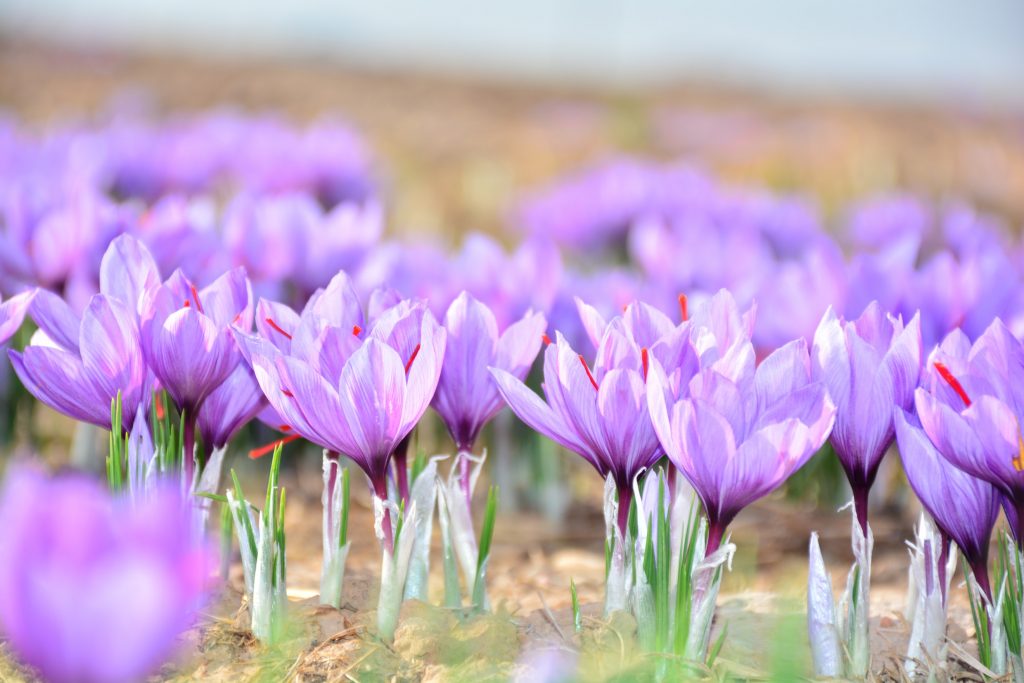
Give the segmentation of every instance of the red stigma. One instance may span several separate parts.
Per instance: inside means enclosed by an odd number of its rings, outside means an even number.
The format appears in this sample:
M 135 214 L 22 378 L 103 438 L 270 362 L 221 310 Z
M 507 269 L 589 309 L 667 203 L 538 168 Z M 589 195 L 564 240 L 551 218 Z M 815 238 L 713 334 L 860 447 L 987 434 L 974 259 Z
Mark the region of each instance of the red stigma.
M 286 396 L 292 398 L 294 398 L 294 394 L 290 391 L 286 389 L 282 389 L 282 393 Z
M 361 333 L 362 329 L 359 325 L 354 325 L 353 328 L 352 332 L 353 336 L 357 336 Z
M 191 307 L 191 303 L 190 301 L 186 299 L 184 302 L 183 308 L 189 308 Z
M 267 317 L 265 321 L 270 327 L 290 340 L 292 339 L 292 335 L 290 334 L 281 327 L 271 318 Z
M 405 366 L 405 372 L 408 376 L 410 369 L 420 350 L 421 346 L 420 344 L 417 344 L 412 353 L 408 361 Z
M 579 353 L 578 357 L 585 370 L 587 376 L 595 390 L 599 390 L 599 386 L 585 360 L 583 355 Z
M 289 432 L 293 429 L 290 425 L 284 424 L 283 424 L 279 426 L 279 431 L 285 432 Z
M 546 345 L 551 345 L 552 341 L 550 337 L 545 333 L 543 333 L 542 336 L 542 342 Z
M 678 294 L 678 300 L 681 314 L 681 318 L 683 322 L 687 322 L 689 318 L 688 311 L 688 300 L 686 294 Z
M 301 436 L 297 434 L 292 434 L 282 439 L 272 442 L 261 447 L 250 451 L 249 456 L 250 459 L 257 459 L 273 452 L 279 445 L 283 445 L 297 440 L 301 438 Z
M 194 284 L 190 286 L 193 299 L 195 302 L 197 310 L 201 313 L 204 313 L 204 311 L 200 301 L 196 286 Z
M 970 407 L 972 402 L 961 384 L 948 368 L 940 362 L 936 361 L 933 365 L 939 374 L 961 398 L 966 407 Z
M 648 349 L 645 347 L 641 349 L 641 356 L 643 376 L 644 380 L 646 381 L 648 373 L 649 363 L 649 356 Z
M 156 413 L 156 415 L 159 420 L 163 420 L 165 416 L 165 412 L 162 399 L 160 395 L 156 395 L 154 402 Z

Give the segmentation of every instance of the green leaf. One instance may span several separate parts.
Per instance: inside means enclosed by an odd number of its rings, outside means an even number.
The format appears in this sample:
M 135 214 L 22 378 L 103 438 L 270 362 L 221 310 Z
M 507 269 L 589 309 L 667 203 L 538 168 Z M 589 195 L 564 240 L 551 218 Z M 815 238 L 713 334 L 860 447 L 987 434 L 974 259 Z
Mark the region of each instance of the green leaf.
M 717 658 L 721 651 L 724 644 L 728 629 L 728 625 L 725 624 L 707 656 L 706 662 L 707 668 L 712 668 Z
M 494 530 L 497 510 L 498 490 L 496 486 L 491 486 L 489 490 L 484 519 L 479 542 L 477 569 L 473 587 L 472 603 L 474 607 L 479 610 L 483 608 L 485 589 L 485 572 L 487 561 L 489 557 Z
M 341 518 L 339 526 L 339 547 L 344 547 L 347 542 L 347 538 L 349 518 L 350 488 L 350 481 L 349 470 L 347 467 L 342 469 L 342 479 L 341 483 L 342 489 L 342 493 Z
M 204 492 L 197 492 L 193 494 L 198 497 L 211 500 L 222 504 L 226 504 L 229 502 L 227 497 L 224 495 L 214 493 Z
M 574 581 L 571 577 L 570 582 L 570 591 L 573 616 L 574 629 L 578 633 L 582 631 L 582 622 L 580 605 L 576 586 Z

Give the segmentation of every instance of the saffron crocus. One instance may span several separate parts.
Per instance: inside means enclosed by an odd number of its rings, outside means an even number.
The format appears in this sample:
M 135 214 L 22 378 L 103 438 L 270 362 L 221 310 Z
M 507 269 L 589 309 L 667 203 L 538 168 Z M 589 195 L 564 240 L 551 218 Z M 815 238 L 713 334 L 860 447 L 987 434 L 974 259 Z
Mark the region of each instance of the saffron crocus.
M 618 495 L 618 528 L 625 539 L 633 482 L 639 472 L 652 466 L 662 453 L 651 424 L 644 395 L 648 356 L 616 330 L 608 330 L 602 341 L 592 370 L 583 355 L 576 352 L 560 334 L 547 348 L 544 359 L 544 401 L 518 379 L 505 370 L 492 368 L 498 389 L 514 413 L 530 427 L 586 459 L 604 479 L 613 478 Z
M 383 550 L 381 588 L 378 606 L 378 630 L 385 641 L 393 638 L 414 546 L 420 530 L 419 518 L 432 513 L 433 504 L 418 504 L 414 495 L 403 526 L 397 526 L 397 504 L 389 499 L 388 476 L 390 462 L 397 447 L 406 439 L 427 408 L 436 390 L 444 354 L 446 333 L 422 304 L 403 302 L 385 312 L 353 350 L 340 340 L 357 338 L 351 329 L 340 336 L 336 327 L 327 326 L 307 347 L 297 333 L 290 341 L 290 355 L 281 352 L 271 343 L 257 339 L 244 339 L 255 375 L 271 406 L 297 434 L 325 448 L 325 491 L 330 488 L 328 452 L 347 454 L 368 476 L 374 497 L 375 527 Z M 325 507 L 325 530 L 332 527 Z M 406 528 L 399 540 L 397 529 Z M 422 538 L 429 544 L 429 532 Z M 329 571 L 329 563 L 325 562 L 324 572 Z M 325 495 L 325 506 L 332 495 Z
M 179 634 L 191 625 L 202 603 L 213 556 L 193 541 L 187 505 L 173 489 L 158 489 L 144 499 L 113 498 L 100 484 L 81 475 L 67 475 L 51 479 L 25 465 L 10 470 L 0 501 L 0 514 L 5 521 L 5 532 L 0 542 L 0 625 L 14 655 L 53 683 L 121 683 L 143 680 L 173 654 Z
M 351 457 L 369 477 L 374 494 L 380 500 L 387 501 L 387 476 L 391 455 L 398 443 L 409 434 L 428 406 L 437 386 L 445 345 L 445 331 L 420 304 L 409 304 L 380 320 L 350 354 L 322 345 L 319 356 L 300 344 L 298 334 L 291 340 L 291 354 L 285 354 L 269 343 L 250 340 L 248 350 L 256 377 L 269 403 L 296 433 L 330 451 L 339 452 Z M 333 362 L 326 362 L 324 354 L 329 353 Z M 332 335 L 331 328 L 325 328 L 325 335 Z
M 919 316 L 915 316 L 905 327 L 902 320 L 886 314 L 876 303 L 871 303 L 857 320 L 846 322 L 836 316 L 830 307 L 815 332 L 812 354 L 814 377 L 825 383 L 836 408 L 836 419 L 831 441 L 852 488 L 856 513 L 863 533 L 867 535 L 868 517 L 868 493 L 875 479 L 882 458 L 894 439 L 893 408 L 910 408 L 919 378 L 922 354 Z
M 915 394 L 915 404 L 923 429 L 940 454 L 954 466 L 995 486 L 1006 499 L 1005 504 L 1017 513 L 1008 517 L 1018 547 L 1024 544 L 1024 440 L 1021 434 L 1020 420 L 1024 412 L 1024 347 L 997 318 L 971 346 L 961 331 L 953 331 L 929 357 L 925 377 Z
M 626 549 L 629 513 L 633 498 L 633 484 L 640 473 L 654 465 L 661 455 L 661 449 L 651 424 L 644 395 L 650 352 L 638 347 L 616 328 L 608 327 L 601 341 L 592 371 L 583 354 L 577 353 L 559 332 L 545 352 L 543 388 L 546 402 L 506 370 L 491 368 L 499 391 L 515 414 L 530 427 L 587 460 L 606 481 L 605 502 L 606 541 L 613 550 L 606 586 L 605 612 L 626 608 L 627 564 L 629 553 Z
M 654 429 L 670 460 L 686 477 L 702 501 L 709 527 L 706 553 L 709 557 L 718 547 L 729 524 L 741 509 L 774 490 L 813 455 L 826 439 L 834 421 L 835 409 L 822 382 L 812 379 L 809 354 L 804 340 L 793 341 L 770 355 L 754 370 L 753 364 L 745 363 L 732 368 L 704 368 L 689 381 L 689 397 L 675 401 L 667 374 L 657 360 L 651 360 L 647 386 L 647 398 Z
M 235 269 L 224 275 L 200 291 L 179 270 L 166 283 L 147 291 L 141 303 L 142 337 L 146 360 L 156 377 L 184 416 L 185 432 L 183 437 L 186 484 L 192 484 L 194 467 L 194 432 L 197 416 L 208 396 L 226 381 L 243 359 L 232 335 L 233 328 L 249 330 L 253 323 L 253 305 L 251 288 L 243 270 Z
M 928 438 L 915 414 L 896 408 L 894 416 L 897 440 L 907 479 L 924 507 L 932 517 L 944 540 L 938 563 L 940 573 L 945 567 L 950 541 L 954 542 L 963 554 L 979 585 L 992 600 L 988 571 L 989 540 L 1000 510 L 1000 494 L 992 485 L 956 468 L 940 455 Z M 945 586 L 945 577 L 940 574 L 940 585 Z
M 61 344 L 41 330 L 23 352 L 9 351 L 13 367 L 28 391 L 45 404 L 66 415 L 107 429 L 111 428 L 111 403 L 120 393 L 124 410 L 124 428 L 129 430 L 139 405 L 148 399 L 148 374 L 141 350 L 136 312 L 117 299 L 97 294 L 90 302 L 82 317 L 76 335 L 62 337 Z M 37 303 L 56 296 L 48 293 L 37 299 Z
M 142 350 L 137 309 L 142 294 L 159 279 L 152 257 L 142 244 L 130 236 L 121 236 L 110 244 L 100 264 L 100 294 L 93 296 L 81 317 L 65 301 L 51 292 L 40 289 L 33 298 L 28 312 L 40 328 L 22 354 L 11 350 L 10 355 L 15 370 L 28 390 L 42 402 L 72 418 L 110 429 L 110 405 L 120 392 L 122 401 L 125 431 L 130 430 L 139 406 L 148 401 L 151 381 Z
M 9 298 L 5 301 L 0 300 L 0 345 L 6 343 L 17 331 L 20 327 L 28 310 L 30 304 L 35 294 L 35 290 L 22 293 Z
M 499 334 L 497 320 L 488 307 L 466 292 L 462 292 L 448 308 L 444 323 L 447 334 L 444 363 L 432 405 L 442 418 L 458 450 L 471 453 L 482 428 L 504 406 L 488 367 L 500 368 L 520 380 L 526 376 L 541 346 L 546 322 L 544 314 L 531 312 Z

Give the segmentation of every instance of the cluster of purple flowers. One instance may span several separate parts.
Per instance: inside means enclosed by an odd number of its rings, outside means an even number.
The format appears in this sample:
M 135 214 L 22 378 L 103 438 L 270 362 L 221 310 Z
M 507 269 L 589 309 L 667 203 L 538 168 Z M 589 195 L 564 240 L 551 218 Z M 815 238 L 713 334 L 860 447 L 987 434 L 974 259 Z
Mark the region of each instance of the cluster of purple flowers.
M 738 512 L 780 485 L 830 439 L 849 480 L 861 529 L 868 536 L 867 495 L 886 451 L 898 437 L 909 480 L 947 541 L 957 542 L 986 592 L 988 539 L 1001 503 L 1019 544 L 1024 536 L 1024 347 L 1013 333 L 1021 323 L 1019 249 L 988 219 L 960 206 L 933 212 L 913 198 L 885 198 L 856 207 L 839 234 L 827 233 L 808 202 L 761 192 L 726 189 L 691 169 L 626 161 L 612 163 L 527 202 L 518 216 L 532 235 L 510 253 L 488 236 L 470 235 L 453 255 L 432 244 L 381 242 L 383 219 L 365 148 L 345 126 L 324 124 L 299 132 L 274 121 L 219 115 L 156 127 L 123 121 L 106 129 L 74 129 L 37 141 L 7 128 L 0 203 L 0 343 L 6 342 L 28 314 L 39 327 L 27 347 L 8 353 L 19 379 L 38 400 L 80 421 L 111 429 L 110 404 L 120 396 L 125 433 L 155 410 L 154 392 L 163 390 L 184 417 L 184 482 L 189 491 L 204 464 L 253 418 L 323 447 L 327 458 L 350 457 L 364 472 L 383 513 L 382 544 L 393 550 L 389 483 L 409 502 L 404 444 L 429 406 L 441 416 L 459 453 L 473 453 L 483 427 L 505 403 L 530 427 L 586 459 L 617 491 L 617 528 L 624 537 L 637 480 L 666 457 L 699 495 L 708 524 L 707 554 L 717 550 Z M 571 265 L 577 252 L 617 242 L 625 246 L 630 262 L 594 271 Z M 525 382 L 543 344 L 543 400 Z

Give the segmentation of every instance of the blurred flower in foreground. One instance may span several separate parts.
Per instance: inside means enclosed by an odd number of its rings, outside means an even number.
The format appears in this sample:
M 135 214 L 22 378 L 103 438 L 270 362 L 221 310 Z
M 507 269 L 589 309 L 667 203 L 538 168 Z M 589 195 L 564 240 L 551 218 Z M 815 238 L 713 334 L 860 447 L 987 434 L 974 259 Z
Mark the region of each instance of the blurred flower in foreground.
M 0 543 L 0 626 L 16 656 L 54 683 L 116 683 L 142 680 L 172 654 L 178 635 L 190 625 L 203 600 L 207 571 L 213 561 L 205 549 L 192 540 L 186 504 L 172 489 L 157 490 L 152 497 L 139 503 L 112 497 L 98 483 L 83 476 L 69 475 L 51 478 L 30 467 L 20 466 L 9 471 L 0 499 L 0 512 L 6 528 Z

